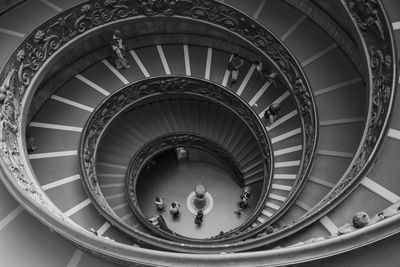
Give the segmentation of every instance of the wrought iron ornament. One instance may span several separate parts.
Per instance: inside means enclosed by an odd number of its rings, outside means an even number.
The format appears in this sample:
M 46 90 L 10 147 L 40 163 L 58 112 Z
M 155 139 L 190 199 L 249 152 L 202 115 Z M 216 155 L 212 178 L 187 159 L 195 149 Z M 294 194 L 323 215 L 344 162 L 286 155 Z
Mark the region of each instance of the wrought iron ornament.
M 186 94 L 208 99 L 208 100 L 222 105 L 236 113 L 246 125 L 258 143 L 258 148 L 263 159 L 264 177 L 264 182 L 263 189 L 266 194 L 272 180 L 271 166 L 273 166 L 273 160 L 271 150 L 271 144 L 256 114 L 240 99 L 234 94 L 228 90 L 213 83 L 203 80 L 194 78 L 175 76 L 168 76 L 145 79 L 127 86 L 115 92 L 106 99 L 92 114 L 88 122 L 83 131 L 81 153 L 81 163 L 83 175 L 82 179 L 95 204 L 98 204 L 102 210 L 110 215 L 114 215 L 114 213 L 104 197 L 99 186 L 96 174 L 96 151 L 103 133 L 111 122 L 125 111 L 131 108 L 136 104 L 145 99 L 149 99 L 154 96 L 173 94 L 178 94 L 182 95 Z M 150 151 L 146 151 L 145 155 L 155 153 L 156 146 L 150 146 Z M 139 160 L 143 165 L 145 160 L 143 155 L 132 160 Z M 183 139 L 172 138 L 163 141 L 178 141 Z M 214 148 L 212 150 L 217 152 L 222 150 Z M 226 159 L 225 153 L 219 153 Z M 135 162 L 138 168 L 143 166 Z M 193 144 L 200 139 L 192 140 Z M 138 171 L 140 169 L 132 168 Z M 239 165 L 235 163 L 232 165 Z

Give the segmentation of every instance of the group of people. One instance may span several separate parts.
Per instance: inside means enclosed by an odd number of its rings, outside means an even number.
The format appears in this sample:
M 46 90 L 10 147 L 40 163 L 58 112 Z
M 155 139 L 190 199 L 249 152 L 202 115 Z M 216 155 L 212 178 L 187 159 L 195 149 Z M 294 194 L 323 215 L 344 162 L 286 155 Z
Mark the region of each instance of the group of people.
M 176 201 L 175 201 L 173 202 L 172 202 L 169 208 L 169 210 L 171 215 L 174 219 L 179 217 L 180 216 L 180 212 L 179 207 L 180 209 L 180 203 Z M 165 206 L 164 200 L 162 196 L 156 196 L 155 200 L 155 204 L 156 208 L 159 212 L 162 212 L 166 210 L 166 204 Z M 202 210 L 198 210 L 198 211 L 194 220 L 195 225 L 200 225 L 203 221 L 204 214 Z M 157 224 L 156 220 L 153 220 L 149 219 L 149 220 L 153 225 Z
M 249 206 L 249 202 L 252 197 L 250 193 L 251 189 L 248 185 L 243 188 L 243 192 L 240 196 L 240 200 L 238 203 L 238 209 L 234 210 L 234 214 L 235 213 L 239 215 Z M 170 206 L 169 209 L 171 216 L 175 219 L 180 216 L 180 203 L 176 201 L 173 201 Z M 164 212 L 166 209 L 166 207 L 163 196 L 156 196 L 154 204 L 158 212 Z M 202 209 L 199 209 L 194 219 L 194 223 L 199 226 L 203 223 L 204 213 Z M 149 219 L 149 222 L 156 226 L 159 224 L 159 215 Z
M 179 212 L 180 204 L 180 203 L 176 201 L 175 201 L 173 202 L 172 202 L 169 209 L 170 211 L 171 216 L 175 219 L 179 217 L 180 215 L 180 210 Z M 164 200 L 165 199 L 161 196 L 156 196 L 155 200 L 154 204 L 155 203 L 156 208 L 159 212 L 163 212 L 166 210 L 166 206 Z M 148 221 L 154 226 L 158 226 L 160 217 L 159 215 L 156 216 L 148 219 Z
M 123 68 L 127 69 L 131 67 L 128 61 L 125 57 L 126 50 L 123 41 L 121 33 L 118 29 L 113 32 L 111 43 L 112 53 L 117 69 L 121 69 Z M 242 67 L 244 60 L 236 52 L 230 59 L 227 65 L 227 70 L 230 71 L 230 79 L 229 86 L 232 87 L 237 81 L 239 76 L 241 65 Z M 272 72 L 268 75 L 264 70 L 263 65 L 261 61 L 258 60 L 254 62 L 256 69 L 256 75 L 263 83 L 268 82 L 276 86 L 276 81 L 278 74 L 277 72 Z M 281 108 L 279 103 L 273 103 L 265 110 L 264 115 L 268 127 L 275 121 L 278 115 Z
M 170 213 L 174 218 L 179 217 L 180 213 L 179 209 L 180 207 L 180 203 L 176 201 L 175 201 L 171 203 L 170 208 Z M 164 200 L 162 196 L 156 196 L 155 201 L 155 205 L 158 211 L 162 212 L 166 210 L 166 206 L 164 202 Z
M 231 87 L 237 82 L 239 75 L 240 68 L 243 64 L 243 58 L 239 56 L 236 52 L 230 59 L 227 66 L 227 70 L 230 71 L 230 79 L 229 86 Z M 276 86 L 276 81 L 278 74 L 277 72 L 272 72 L 269 74 L 265 74 L 262 62 L 257 60 L 254 63 L 256 71 L 256 74 L 259 80 L 263 83 L 268 82 Z M 281 108 L 279 103 L 273 103 L 264 111 L 264 117 L 266 120 L 267 127 L 271 126 L 276 119 L 280 112 Z
M 128 61 L 125 57 L 126 50 L 122 38 L 121 33 L 118 29 L 113 32 L 111 43 L 112 52 L 117 69 L 123 68 L 127 69 L 131 67 Z M 230 59 L 227 66 L 227 70 L 230 71 L 230 80 L 229 84 L 231 88 L 237 81 L 239 76 L 239 71 L 244 61 L 242 57 L 235 53 Z M 278 74 L 275 72 L 266 75 L 264 71 L 262 62 L 258 61 L 254 62 L 256 66 L 256 73 L 258 77 L 263 83 L 268 82 L 274 85 Z M 273 103 L 264 111 L 264 118 L 266 119 L 266 123 L 268 127 L 275 121 L 281 109 L 279 103 Z M 240 197 L 239 208 L 233 212 L 240 215 L 244 209 L 248 207 L 250 198 L 251 200 L 250 187 L 246 186 Z M 171 203 L 169 210 L 174 219 L 180 216 L 180 212 L 179 210 L 180 206 L 179 202 L 175 201 Z M 161 196 L 157 196 L 155 200 L 155 204 L 158 211 L 165 211 L 166 207 L 163 199 Z M 198 210 L 197 214 L 194 221 L 195 225 L 200 225 L 203 221 L 203 217 L 204 215 L 202 210 Z M 157 220 L 153 218 L 150 222 L 154 225 L 157 225 Z

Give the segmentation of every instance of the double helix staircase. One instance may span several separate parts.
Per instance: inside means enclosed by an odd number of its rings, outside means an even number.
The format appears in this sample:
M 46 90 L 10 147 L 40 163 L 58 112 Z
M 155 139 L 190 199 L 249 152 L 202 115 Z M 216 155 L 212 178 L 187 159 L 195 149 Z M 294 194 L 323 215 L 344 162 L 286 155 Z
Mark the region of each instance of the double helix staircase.
M 341 180 L 343 175 L 352 163 L 362 139 L 368 110 L 368 95 L 366 80 L 341 46 L 315 21 L 286 2 L 276 0 L 243 2 L 234 0 L 225 2 L 252 17 L 269 29 L 286 45 L 302 67 L 313 93 L 318 113 L 319 134 L 315 159 L 307 181 L 302 186 L 291 206 L 286 204 L 296 190 L 298 175 L 302 161 L 304 132 L 299 109 L 290 91 L 279 78 L 276 83 L 264 82 L 258 76 L 253 57 L 245 57 L 238 80 L 233 86 L 229 86 L 230 74 L 226 64 L 234 54 L 226 48 L 174 41 L 130 48 L 126 56 L 132 68 L 117 70 L 112 59 L 107 56 L 101 57 L 62 84 L 32 113 L 27 132 L 34 137 L 37 148 L 27 156 L 39 185 L 54 204 L 76 228 L 89 232 L 93 228 L 99 236 L 107 237 L 105 241 L 137 247 L 149 246 L 126 234 L 99 214 L 82 185 L 83 177 L 79 163 L 80 135 L 91 115 L 106 98 L 124 86 L 145 79 L 174 75 L 198 78 L 224 87 L 242 99 L 259 118 L 268 133 L 272 147 L 274 164 L 271 186 L 262 209 L 250 227 L 243 231 L 247 242 L 265 242 L 265 249 L 288 246 L 309 248 L 310 240 L 336 235 L 339 227 L 351 221 L 354 212 L 365 211 L 371 216 L 399 201 L 400 187 L 397 181 L 397 164 L 399 140 L 398 107 L 394 106 L 388 132 L 376 161 L 357 186 L 340 204 L 306 228 L 267 247 L 269 235 L 264 232 L 252 232 L 272 224 L 276 228 L 284 227 L 305 217 Z M 103 137 L 99 149 L 96 168 L 99 185 L 105 198 L 115 213 L 128 225 L 146 235 L 152 235 L 132 213 L 124 195 L 125 177 L 132 155 L 145 143 L 159 136 L 175 132 L 197 133 L 216 141 L 228 150 L 242 167 L 244 184 L 257 187 L 262 185 L 264 177 L 261 158 L 254 140 L 245 125 L 224 108 L 213 103 L 191 99 L 164 99 L 136 108 L 117 119 Z M 9 266 L 114 266 L 77 249 L 55 233 L 51 232 L 18 204 L 1 184 L 0 234 L 1 254 Z M 0 57 L 2 68 L 20 41 L 43 22 L 81 1 L 32 1 L 28 0 L 2 14 L 0 18 L 0 36 L 3 45 Z M 369 247 L 336 257 L 335 262 L 343 261 L 340 257 L 356 263 L 360 255 L 366 259 L 362 266 L 373 266 L 377 263 L 373 256 L 384 252 L 386 247 L 396 247 L 397 235 Z M 271 103 L 280 103 L 281 109 L 278 119 L 268 128 L 263 114 Z M 395 11 L 400 8 L 395 1 L 387 0 L 383 3 L 393 23 L 399 19 Z M 216 260 L 221 265 L 228 263 L 223 260 L 238 259 L 237 264 L 248 264 L 239 260 L 241 253 L 236 253 L 220 259 L 203 257 L 202 265 L 209 259 Z M 188 256 L 177 256 L 183 265 L 193 263 Z M 392 260 L 387 266 L 395 266 L 395 254 L 391 254 Z M 159 260 L 158 265 L 165 265 L 168 260 Z M 311 258 L 311 247 L 304 255 Z M 227 236 L 227 240 L 236 240 L 237 236 Z M 326 259 L 317 264 L 330 265 Z M 16 251 L 25 257 L 16 257 Z

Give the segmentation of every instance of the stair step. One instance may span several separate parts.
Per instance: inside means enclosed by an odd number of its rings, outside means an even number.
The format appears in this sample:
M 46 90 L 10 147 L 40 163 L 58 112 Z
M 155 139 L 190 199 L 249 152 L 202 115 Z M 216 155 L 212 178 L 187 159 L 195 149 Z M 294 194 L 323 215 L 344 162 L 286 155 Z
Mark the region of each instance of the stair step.
M 170 124 L 170 123 L 165 114 L 165 112 L 161 107 L 160 101 L 156 101 L 158 102 L 153 103 L 153 107 L 154 113 L 160 116 L 160 123 L 162 124 L 163 132 L 170 133 L 172 132 L 172 127 Z
M 270 202 L 266 202 L 266 205 L 265 206 L 275 210 L 279 210 L 280 206 L 277 205 Z
M 261 182 L 265 179 L 264 178 L 263 176 L 254 176 L 250 178 L 249 178 L 244 181 L 246 185 L 251 185 L 255 183 Z
M 231 136 L 228 140 L 228 141 L 225 146 L 226 146 L 227 149 L 232 152 L 237 144 L 240 140 L 246 133 L 246 128 L 243 124 L 239 124 L 238 127 L 238 128 Z
M 204 114 L 206 111 L 202 105 L 203 101 L 201 101 L 189 100 L 189 104 L 188 102 L 189 107 L 192 107 L 191 110 L 190 122 L 192 123 L 192 131 L 196 133 L 200 133 L 201 131 L 201 123 L 200 118 L 205 115 Z
M 225 129 L 222 127 L 225 127 L 224 122 L 229 115 L 228 114 L 225 109 L 226 108 L 218 107 L 218 111 L 216 120 L 214 121 L 213 130 L 211 137 L 214 139 L 212 140 L 218 140 L 218 137 L 223 129 Z
M 251 145 L 246 146 L 242 152 L 238 155 L 238 159 L 241 165 L 246 166 L 252 164 L 253 164 L 258 161 L 262 160 L 261 152 L 259 150 L 258 144 L 253 140 L 251 144 Z
M 213 127 L 215 124 L 216 119 L 218 112 L 218 107 L 214 104 L 210 103 L 209 106 L 208 112 L 208 116 L 207 118 L 208 120 L 206 128 L 206 136 L 212 136 L 213 131 Z
M 267 196 L 271 199 L 272 199 L 283 202 L 286 201 L 286 198 L 282 196 L 275 194 L 271 193 Z
M 262 224 L 266 221 L 264 218 L 260 217 L 259 218 L 258 216 L 257 221 Z
M 269 218 L 270 217 L 274 216 L 272 215 L 274 214 L 268 211 L 269 210 L 264 209 L 262 212 L 262 214 Z
M 161 101 L 160 104 L 163 113 L 167 120 L 169 125 L 171 126 L 173 132 L 175 132 L 179 131 L 179 127 L 175 117 L 174 115 L 174 111 L 173 111 L 169 101 Z
M 194 129 L 193 125 L 197 123 L 196 121 L 192 121 L 191 115 L 193 106 L 192 108 L 189 104 L 189 101 L 185 99 L 181 99 L 183 100 L 179 100 L 179 108 L 181 112 L 185 127 L 185 130 L 189 132 L 193 132 L 193 128 Z
M 258 166 L 263 164 L 263 160 L 261 159 L 259 159 L 259 160 L 252 164 L 253 165 L 248 166 L 242 170 L 245 172 L 245 173 Z
M 198 118 L 198 122 L 199 132 L 202 136 L 206 136 L 207 134 L 207 124 L 209 119 L 210 105 L 208 102 L 202 101 L 201 101 L 199 105 L 199 110 L 195 112 L 195 116 Z
M 229 131 L 229 127 L 230 128 L 232 124 L 237 122 L 231 114 L 229 114 L 225 120 L 221 123 L 223 126 L 223 127 L 219 133 L 218 137 L 217 139 L 220 144 L 223 144 L 224 140 L 224 138 L 225 140 L 227 135 L 231 135 L 233 133 Z
M 252 178 L 250 177 L 259 176 L 261 175 L 262 177 L 263 172 L 263 168 L 260 167 L 260 168 L 255 169 L 250 172 L 245 173 L 244 175 L 244 179 L 246 180 Z

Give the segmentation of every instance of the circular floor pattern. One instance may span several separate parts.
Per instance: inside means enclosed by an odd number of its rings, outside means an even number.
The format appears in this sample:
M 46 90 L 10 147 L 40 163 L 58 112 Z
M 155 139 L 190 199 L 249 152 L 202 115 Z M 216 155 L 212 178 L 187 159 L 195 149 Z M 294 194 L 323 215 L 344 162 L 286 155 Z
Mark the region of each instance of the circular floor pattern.
M 187 199 L 187 207 L 190 212 L 195 215 L 197 214 L 198 208 L 196 208 L 194 203 L 196 194 L 194 191 L 190 193 Z M 212 196 L 207 191 L 204 195 L 205 200 L 206 198 L 206 203 L 204 208 L 201 210 L 203 210 L 203 214 L 205 215 L 207 214 L 212 210 L 214 203 Z

